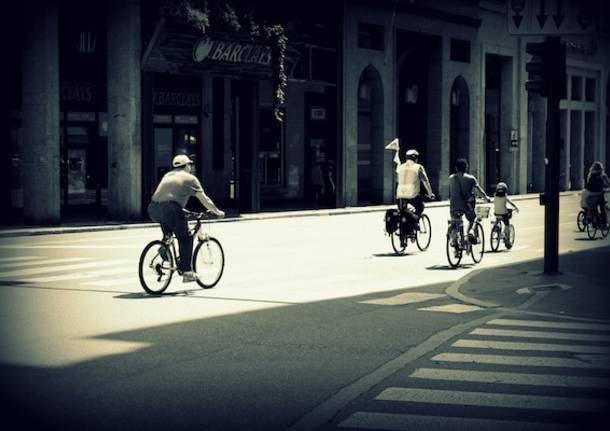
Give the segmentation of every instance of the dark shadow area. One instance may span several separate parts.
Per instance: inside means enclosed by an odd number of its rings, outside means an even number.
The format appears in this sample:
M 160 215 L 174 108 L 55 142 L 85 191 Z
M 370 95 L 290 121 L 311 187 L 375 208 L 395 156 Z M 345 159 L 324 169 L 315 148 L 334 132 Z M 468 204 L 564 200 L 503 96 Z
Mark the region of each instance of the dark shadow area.
M 332 394 L 427 339 L 432 334 L 463 321 L 463 317 L 444 313 L 425 313 L 426 319 L 419 318 L 415 308 L 448 300 L 444 297 L 423 303 L 394 306 L 359 303 L 365 300 L 394 296 L 413 289 L 387 291 L 347 298 L 286 306 L 282 304 L 248 312 L 231 313 L 231 307 L 220 316 L 117 332 L 82 340 L 84 350 L 97 340 L 107 345 L 117 342 L 117 352 L 74 363 L 44 367 L 5 364 L 0 367 L 3 418 L 26 428 L 74 430 L 129 429 L 164 430 L 168 429 L 219 430 L 278 430 L 286 427 Z M 444 284 L 417 287 L 417 291 L 443 292 Z M 120 347 L 125 343 L 142 343 L 127 354 Z M 131 293 L 120 296 L 139 300 L 144 296 Z M 212 298 L 200 297 L 202 306 Z M 418 319 L 417 330 L 413 330 L 413 318 Z
M 387 253 L 375 253 L 371 256 L 376 257 L 401 257 L 413 255 L 413 253 L 406 252 L 401 254 L 397 254 L 393 252 L 389 252 Z
M 472 267 L 476 264 L 470 263 L 465 263 L 467 264 L 459 263 L 461 264 L 454 268 L 449 265 L 434 265 L 427 267 L 426 268 L 426 269 L 431 270 L 452 270 L 467 269 Z

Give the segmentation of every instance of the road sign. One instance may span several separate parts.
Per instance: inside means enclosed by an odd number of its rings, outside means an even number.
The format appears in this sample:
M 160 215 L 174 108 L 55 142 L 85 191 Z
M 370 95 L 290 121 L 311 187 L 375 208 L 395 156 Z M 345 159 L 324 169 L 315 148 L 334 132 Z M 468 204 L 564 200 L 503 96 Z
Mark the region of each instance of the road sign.
M 596 30 L 598 14 L 596 10 L 599 1 L 591 0 L 507 0 L 508 33 L 515 35 L 553 35 L 586 34 L 592 33 Z

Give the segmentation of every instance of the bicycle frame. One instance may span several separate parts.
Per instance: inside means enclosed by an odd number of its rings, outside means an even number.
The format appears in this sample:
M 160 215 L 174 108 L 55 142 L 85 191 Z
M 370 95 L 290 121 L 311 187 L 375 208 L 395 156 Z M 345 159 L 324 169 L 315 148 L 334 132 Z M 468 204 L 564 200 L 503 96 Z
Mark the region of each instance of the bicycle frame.
M 208 218 L 206 213 L 195 213 L 184 210 L 188 216 L 194 215 L 196 222 L 194 227 L 188 229 L 188 235 L 191 241 L 197 236 L 200 241 L 202 241 L 209 238 L 209 232 L 203 231 L 201 229 L 203 225 L 203 220 Z M 172 254 L 175 258 L 174 266 L 168 268 L 179 273 L 181 276 L 182 272 L 179 268 L 179 259 L 180 261 L 179 249 L 175 245 L 176 235 L 172 233 L 169 235 L 164 236 L 162 240 L 166 246 L 171 248 Z

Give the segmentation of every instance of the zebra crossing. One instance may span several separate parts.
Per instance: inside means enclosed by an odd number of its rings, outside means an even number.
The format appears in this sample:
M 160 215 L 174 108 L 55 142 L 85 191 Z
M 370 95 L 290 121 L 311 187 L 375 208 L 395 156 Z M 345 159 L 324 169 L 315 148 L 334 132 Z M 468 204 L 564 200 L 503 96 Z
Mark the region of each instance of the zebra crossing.
M 6 284 L 13 282 L 17 284 L 48 284 L 68 282 L 84 286 L 118 287 L 138 284 L 137 266 L 132 259 L 101 259 L 89 257 L 77 257 L 51 258 L 39 256 L 20 256 L 18 257 L 6 257 L 0 258 L 0 280 Z
M 405 430 L 416 429 L 452 430 L 581 429 L 583 423 L 592 423 L 593 417 L 609 412 L 610 404 L 610 324 L 595 322 L 569 321 L 533 315 L 530 320 L 510 316 L 493 319 L 472 329 L 416 365 L 399 374 L 368 396 L 349 407 L 332 427 L 339 429 Z

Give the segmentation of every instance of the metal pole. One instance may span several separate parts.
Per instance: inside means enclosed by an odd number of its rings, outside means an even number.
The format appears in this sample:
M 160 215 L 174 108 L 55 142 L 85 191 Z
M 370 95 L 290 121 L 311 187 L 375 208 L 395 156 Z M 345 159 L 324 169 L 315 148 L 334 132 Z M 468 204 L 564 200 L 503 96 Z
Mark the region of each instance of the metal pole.
M 562 89 L 559 89 L 555 82 L 551 84 L 547 100 L 546 145 L 546 168 L 545 189 L 546 199 L 545 210 L 544 273 L 548 275 L 559 273 L 558 261 L 559 189 L 560 141 L 559 143 L 560 131 L 559 115 L 560 111 L 559 106 L 562 93 Z M 560 48 L 560 37 L 547 37 L 549 44 L 553 46 L 553 52 L 558 53 Z

